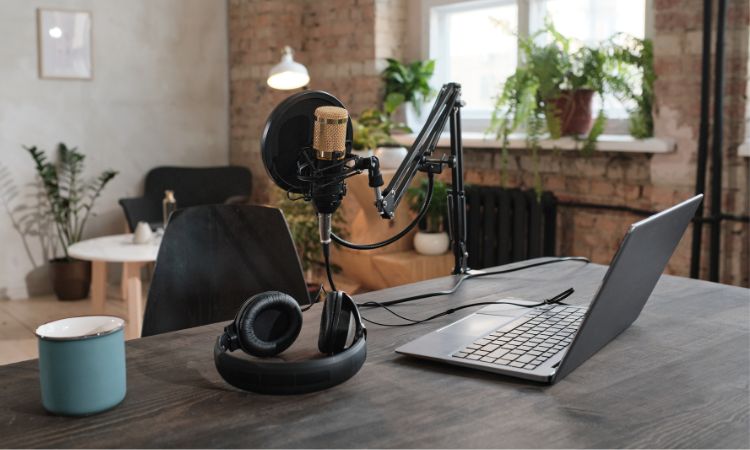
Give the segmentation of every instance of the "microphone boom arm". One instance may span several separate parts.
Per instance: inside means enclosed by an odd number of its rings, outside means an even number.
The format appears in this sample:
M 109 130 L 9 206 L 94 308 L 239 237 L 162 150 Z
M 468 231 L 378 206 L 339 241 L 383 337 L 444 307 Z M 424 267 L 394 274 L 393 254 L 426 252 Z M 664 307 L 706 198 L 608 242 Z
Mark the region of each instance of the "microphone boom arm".
M 406 156 L 383 193 L 376 192 L 376 206 L 382 218 L 392 219 L 396 208 L 412 182 L 418 171 L 440 173 L 444 164 L 451 168 L 452 178 L 451 190 L 448 196 L 448 227 L 455 259 L 454 274 L 462 274 L 468 272 L 468 253 L 466 243 L 466 203 L 463 185 L 463 171 L 460 117 L 460 109 L 463 105 L 461 98 L 461 86 L 457 83 L 446 83 L 440 90 L 425 125 L 419 133 Z M 434 151 L 447 122 L 450 122 L 450 157 L 437 160 L 428 158 Z

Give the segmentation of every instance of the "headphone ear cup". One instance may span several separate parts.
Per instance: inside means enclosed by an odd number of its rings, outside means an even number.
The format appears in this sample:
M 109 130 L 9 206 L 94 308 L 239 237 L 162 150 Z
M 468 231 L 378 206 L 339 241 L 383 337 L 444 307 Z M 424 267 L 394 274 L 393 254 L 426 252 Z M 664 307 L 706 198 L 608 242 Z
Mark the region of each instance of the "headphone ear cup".
M 341 352 L 345 349 L 346 342 L 348 335 L 351 312 L 348 307 L 343 306 L 342 294 L 339 290 L 328 294 L 322 311 L 318 343 L 319 352 L 326 354 L 333 354 Z
M 277 355 L 287 349 L 296 339 L 300 332 L 302 325 L 302 312 L 297 302 L 287 294 L 275 291 L 268 291 L 256 295 L 243 305 L 235 320 L 235 327 L 240 348 L 247 353 L 254 356 L 264 357 Z

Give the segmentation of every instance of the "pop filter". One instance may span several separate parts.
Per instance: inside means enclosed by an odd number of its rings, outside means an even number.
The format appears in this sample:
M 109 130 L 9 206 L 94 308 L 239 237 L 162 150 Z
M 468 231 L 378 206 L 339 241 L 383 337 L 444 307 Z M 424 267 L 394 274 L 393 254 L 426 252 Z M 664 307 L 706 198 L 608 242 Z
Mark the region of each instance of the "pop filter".
M 298 162 L 303 151 L 312 146 L 313 136 L 314 112 L 319 106 L 330 106 L 343 107 L 342 103 L 335 97 L 323 91 L 312 91 L 308 90 L 288 97 L 273 110 L 267 121 L 261 140 L 261 150 L 264 167 L 271 178 L 280 188 L 293 193 L 304 194 L 309 191 L 307 182 L 301 181 L 298 177 Z M 350 154 L 353 133 L 351 119 L 347 122 L 346 143 L 346 155 Z

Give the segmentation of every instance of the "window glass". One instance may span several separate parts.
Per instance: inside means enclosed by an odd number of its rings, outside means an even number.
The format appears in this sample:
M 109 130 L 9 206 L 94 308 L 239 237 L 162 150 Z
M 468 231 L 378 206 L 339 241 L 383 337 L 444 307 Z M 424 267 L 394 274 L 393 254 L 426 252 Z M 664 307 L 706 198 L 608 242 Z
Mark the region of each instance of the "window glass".
M 447 2 L 440 0 L 422 0 L 435 5 L 430 7 L 429 56 L 436 60 L 436 70 L 432 83 L 437 88 L 448 81 L 456 81 L 462 85 L 462 93 L 466 106 L 463 111 L 463 117 L 475 121 L 479 118 L 479 125 L 470 123 L 466 130 L 479 131 L 488 123 L 495 97 L 500 93 L 503 81 L 515 71 L 518 60 L 518 50 L 516 34 L 527 32 L 532 33 L 543 27 L 545 18 L 550 18 L 560 32 L 579 41 L 585 45 L 596 45 L 616 33 L 623 32 L 641 38 L 645 36 L 646 0 L 527 0 L 518 2 L 514 0 L 487 0 Z M 627 105 L 623 106 L 613 97 L 605 97 L 605 112 L 610 119 L 627 118 Z M 600 100 L 596 97 L 594 107 L 598 111 Z
M 478 7 L 474 5 L 464 5 L 435 8 L 433 34 L 435 40 L 431 57 L 436 59 L 436 87 L 450 81 L 456 81 L 462 85 L 462 99 L 466 102 L 465 113 L 482 112 L 486 115 L 492 110 L 493 98 L 498 92 L 503 80 L 514 73 L 517 62 L 517 46 L 516 37 L 509 31 L 516 29 L 517 17 L 517 7 L 515 2 L 481 2 Z

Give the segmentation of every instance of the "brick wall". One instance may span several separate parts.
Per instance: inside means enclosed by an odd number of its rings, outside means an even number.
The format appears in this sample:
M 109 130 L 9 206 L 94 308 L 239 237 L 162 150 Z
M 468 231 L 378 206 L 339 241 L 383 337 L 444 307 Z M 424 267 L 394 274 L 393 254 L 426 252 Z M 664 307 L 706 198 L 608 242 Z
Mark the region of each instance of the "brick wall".
M 621 205 L 648 210 L 659 210 L 692 196 L 695 183 L 700 100 L 702 32 L 702 0 L 654 0 L 654 35 L 655 67 L 658 77 L 656 84 L 655 136 L 676 140 L 676 151 L 668 154 L 599 153 L 587 159 L 571 152 L 542 152 L 538 162 L 544 188 L 553 192 L 563 201 Z M 723 207 L 725 214 L 748 215 L 748 158 L 737 156 L 737 147 L 744 141 L 748 56 L 748 2 L 730 1 L 725 46 L 724 146 Z M 599 263 L 609 263 L 629 225 L 641 217 L 630 213 L 581 208 L 561 207 L 558 224 L 559 254 L 586 256 Z M 729 221 L 722 224 L 721 283 L 748 286 L 750 233 L 747 224 Z M 496 150 L 466 148 L 467 182 L 492 185 L 500 184 L 501 158 Z M 531 171 L 533 160 L 525 150 L 511 150 L 506 186 L 533 186 Z M 668 266 L 667 272 L 685 276 L 689 274 L 692 232 L 689 228 Z M 704 226 L 702 277 L 707 276 L 708 237 L 709 226 Z M 711 202 L 707 199 L 707 212 Z
M 385 57 L 402 57 L 405 42 L 407 5 L 405 0 L 345 0 L 313 1 L 229 0 L 231 119 L 231 163 L 248 165 L 256 176 L 255 198 L 259 201 L 269 201 L 272 190 L 260 162 L 259 141 L 264 122 L 273 107 L 289 94 L 268 89 L 265 82 L 269 68 L 278 61 L 283 45 L 290 45 L 297 50 L 296 58 L 307 66 L 311 77 L 311 88 L 327 90 L 341 99 L 354 114 L 378 104 L 382 87 L 378 77 Z M 694 188 L 700 95 L 702 0 L 654 0 L 654 30 L 655 66 L 657 71 L 655 124 L 657 136 L 676 140 L 676 152 L 662 155 L 601 153 L 586 159 L 571 152 L 543 152 L 539 161 L 544 186 L 563 200 L 620 205 L 649 210 L 658 210 L 691 196 Z M 724 212 L 741 215 L 748 213 L 748 158 L 737 157 L 737 146 L 743 141 L 748 67 L 748 3 L 730 0 L 726 49 L 724 181 Z M 559 254 L 588 256 L 597 262 L 608 263 L 628 226 L 641 217 L 628 213 L 565 207 L 560 209 Z M 722 229 L 721 282 L 748 286 L 749 259 L 748 224 L 727 221 Z M 467 183 L 499 185 L 501 163 L 497 149 L 466 149 Z M 507 186 L 533 186 L 530 172 L 533 162 L 527 151 L 513 149 L 508 168 Z M 691 230 L 687 232 L 668 267 L 668 272 L 686 276 L 689 269 Z
M 398 0 L 328 0 L 324 2 L 307 0 L 229 0 L 229 17 L 231 121 L 230 162 L 249 166 L 255 175 L 254 197 L 256 201 L 267 202 L 273 199 L 271 183 L 264 171 L 259 152 L 259 143 L 264 124 L 273 107 L 291 93 L 270 89 L 265 83 L 269 69 L 279 61 L 283 47 L 290 44 L 295 50 L 295 60 L 307 66 L 311 79 L 310 88 L 330 92 L 342 101 L 353 114 L 377 105 L 382 95 L 382 88 L 379 76 L 385 58 L 399 55 L 405 20 L 405 2 Z

